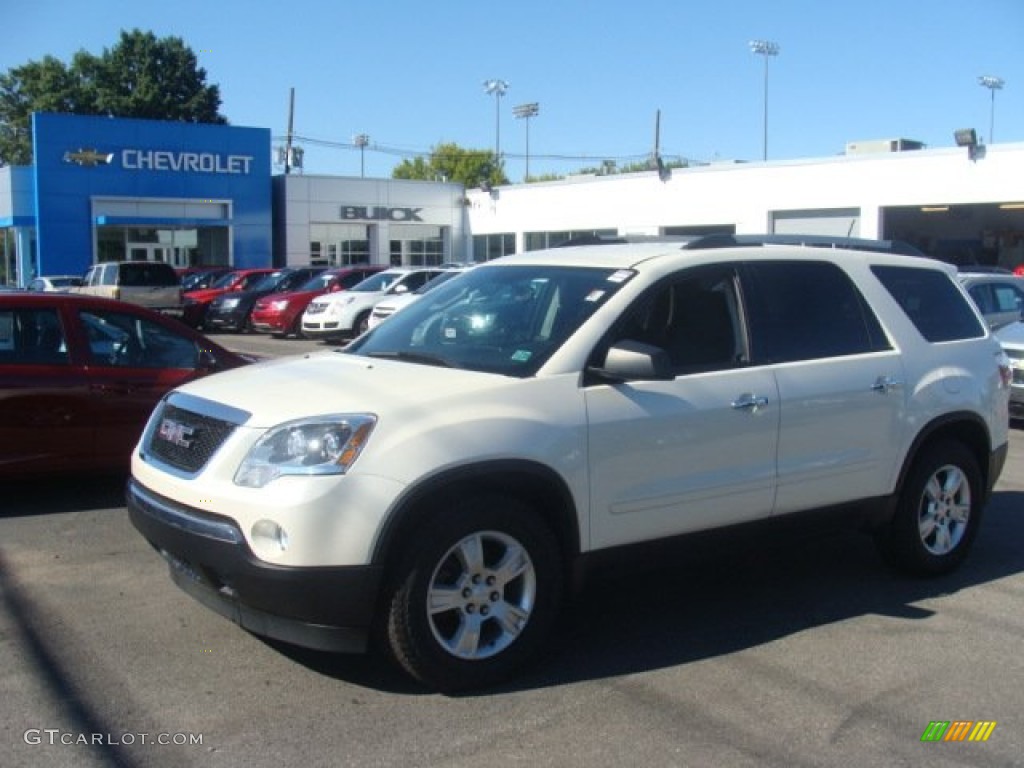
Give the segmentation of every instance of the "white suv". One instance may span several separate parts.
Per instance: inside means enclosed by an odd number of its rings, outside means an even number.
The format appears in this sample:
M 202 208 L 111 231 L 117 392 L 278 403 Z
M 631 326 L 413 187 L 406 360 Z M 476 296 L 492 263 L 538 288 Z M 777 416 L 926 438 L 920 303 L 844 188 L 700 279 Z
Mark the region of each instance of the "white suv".
M 399 295 L 414 291 L 445 270 L 440 267 L 407 268 L 397 267 L 379 272 L 346 291 L 323 295 L 312 300 L 302 316 L 302 333 L 308 337 L 330 339 L 361 334 L 367 330 L 370 316 L 374 305 L 385 297 Z
M 505 257 L 457 276 L 343 349 L 250 366 L 189 384 L 169 394 L 156 409 L 134 454 L 127 502 L 135 526 L 167 560 L 177 585 L 254 633 L 318 649 L 363 652 L 371 641 L 383 645 L 411 675 L 433 687 L 451 690 L 494 683 L 537 654 L 581 568 L 631 545 L 815 510 L 818 516 L 856 508 L 894 564 L 921 575 L 948 572 L 965 558 L 1007 454 L 1009 370 L 1004 354 L 947 266 L 929 259 L 876 252 L 786 246 L 703 248 L 698 245 L 628 243 L 565 248 Z

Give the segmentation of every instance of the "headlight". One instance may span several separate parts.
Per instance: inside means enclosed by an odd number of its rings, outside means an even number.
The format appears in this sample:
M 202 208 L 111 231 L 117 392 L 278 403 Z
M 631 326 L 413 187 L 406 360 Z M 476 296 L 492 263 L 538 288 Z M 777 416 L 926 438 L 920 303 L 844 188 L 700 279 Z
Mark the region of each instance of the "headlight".
M 271 429 L 258 440 L 239 467 L 233 481 L 240 486 L 260 488 L 282 475 L 321 475 L 344 474 L 356 460 L 376 424 L 376 417 L 371 414 L 334 414 L 287 422 Z
M 230 297 L 228 298 L 219 299 L 216 303 L 218 304 L 220 309 L 233 309 L 240 303 L 240 299 L 237 297 Z
M 280 312 L 288 308 L 289 300 L 276 300 L 269 303 L 269 309 Z

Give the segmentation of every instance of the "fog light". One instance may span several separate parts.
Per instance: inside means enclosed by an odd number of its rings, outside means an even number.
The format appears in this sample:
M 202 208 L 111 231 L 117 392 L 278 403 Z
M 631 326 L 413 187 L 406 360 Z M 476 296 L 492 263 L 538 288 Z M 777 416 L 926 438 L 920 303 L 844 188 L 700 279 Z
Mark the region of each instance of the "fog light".
M 253 543 L 259 554 L 273 556 L 285 551 L 288 546 L 288 536 L 285 530 L 275 522 L 268 520 L 260 520 L 253 525 L 251 532 Z

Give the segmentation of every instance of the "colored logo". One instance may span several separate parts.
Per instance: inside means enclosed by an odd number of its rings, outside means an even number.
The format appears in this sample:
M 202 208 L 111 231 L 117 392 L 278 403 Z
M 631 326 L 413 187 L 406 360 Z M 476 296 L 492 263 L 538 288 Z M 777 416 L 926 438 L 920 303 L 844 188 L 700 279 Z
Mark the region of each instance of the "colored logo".
M 63 161 L 69 163 L 73 163 L 83 167 L 94 167 L 98 165 L 108 165 L 112 162 L 113 154 L 100 152 L 95 149 L 84 149 L 80 148 L 75 152 L 67 152 L 64 154 Z
M 922 742 L 962 742 L 966 741 L 979 742 L 987 741 L 997 725 L 997 721 L 931 721 L 920 738 Z

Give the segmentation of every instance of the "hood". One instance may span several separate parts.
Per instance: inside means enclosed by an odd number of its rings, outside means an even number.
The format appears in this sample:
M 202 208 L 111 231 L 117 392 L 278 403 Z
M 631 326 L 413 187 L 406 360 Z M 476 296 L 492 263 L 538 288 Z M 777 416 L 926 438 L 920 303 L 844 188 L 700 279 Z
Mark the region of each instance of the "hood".
M 264 429 L 289 420 L 329 413 L 401 411 L 411 406 L 422 409 L 455 397 L 470 400 L 482 391 L 513 386 L 518 380 L 496 374 L 482 373 L 389 360 L 380 360 L 332 351 L 325 351 L 274 359 L 217 374 L 179 387 L 180 391 L 247 411 L 253 415 L 248 426 Z
M 198 301 L 203 301 L 210 300 L 230 291 L 232 289 L 226 288 L 220 288 L 216 289 L 209 288 L 185 292 L 183 296 L 187 299 L 192 299 Z
M 993 333 L 1000 343 L 1007 346 L 1020 347 L 1024 347 L 1024 322 L 1016 321 L 1003 326 Z
M 286 300 L 290 302 L 298 300 L 311 299 L 326 293 L 325 291 L 316 290 L 312 291 L 294 291 L 278 292 L 260 298 L 267 298 L 274 301 Z

